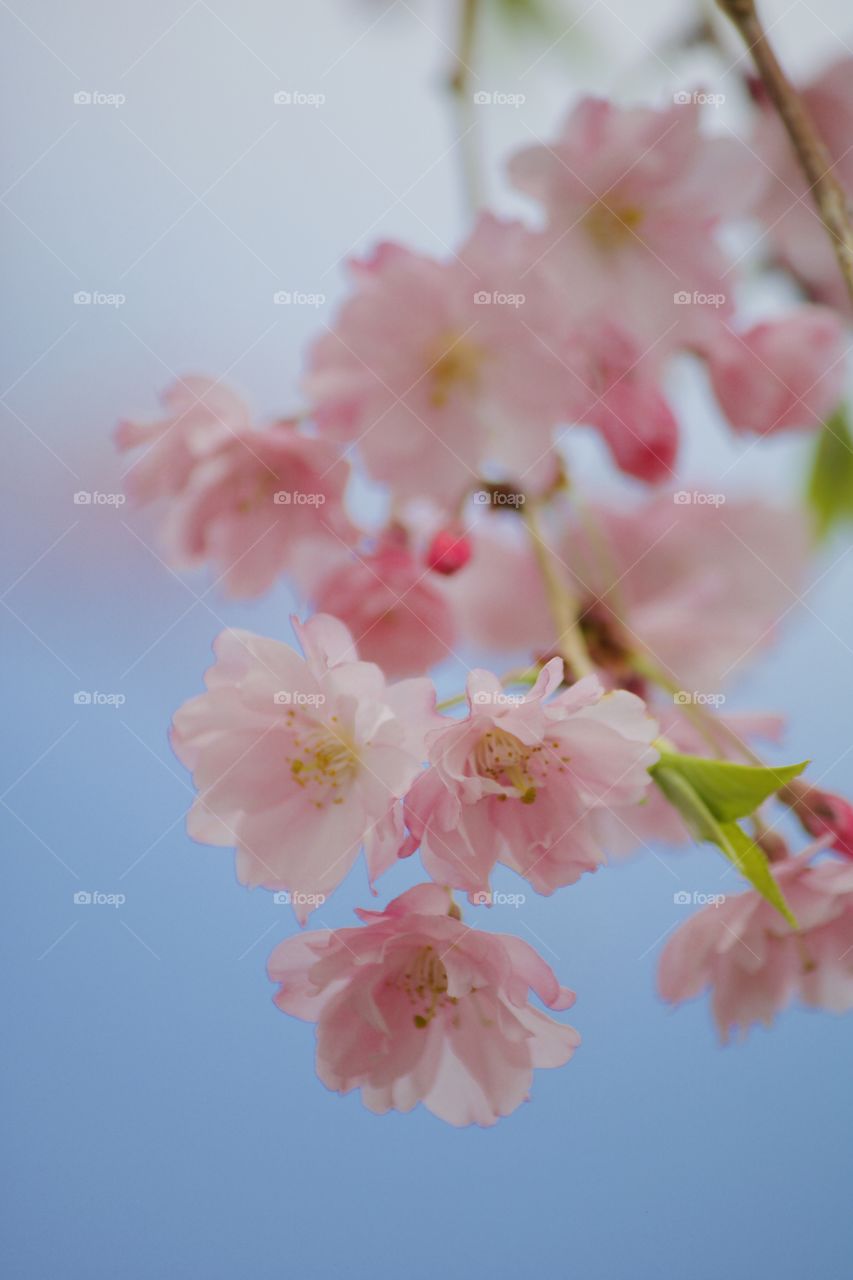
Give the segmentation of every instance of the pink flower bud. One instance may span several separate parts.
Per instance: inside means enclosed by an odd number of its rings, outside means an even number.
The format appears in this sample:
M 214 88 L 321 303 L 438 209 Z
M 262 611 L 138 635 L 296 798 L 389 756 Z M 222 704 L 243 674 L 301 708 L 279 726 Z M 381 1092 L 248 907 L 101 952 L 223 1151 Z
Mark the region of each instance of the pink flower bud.
M 467 564 L 472 554 L 472 546 L 467 536 L 450 529 L 441 529 L 432 539 L 426 552 L 426 563 L 430 569 L 447 576 L 453 575 Z

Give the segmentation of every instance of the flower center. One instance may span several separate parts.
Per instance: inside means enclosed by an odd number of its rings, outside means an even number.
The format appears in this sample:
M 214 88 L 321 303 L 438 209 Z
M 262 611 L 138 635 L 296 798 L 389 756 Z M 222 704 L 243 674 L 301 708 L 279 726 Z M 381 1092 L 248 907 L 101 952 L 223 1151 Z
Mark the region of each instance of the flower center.
M 538 747 L 528 747 L 513 734 L 501 728 L 492 728 L 487 731 L 476 745 L 474 752 L 475 767 L 480 776 L 487 777 L 515 790 L 522 803 L 532 804 L 536 797 L 536 786 L 529 770 L 530 757 L 542 749 Z
M 420 1029 L 427 1027 L 441 1008 L 458 1003 L 458 999 L 447 995 L 448 979 L 445 967 L 440 957 L 431 945 L 425 945 L 416 952 L 396 979 L 386 979 L 386 986 L 395 986 L 404 993 L 415 1010 L 413 1017 L 414 1025 Z
M 451 333 L 443 335 L 428 355 L 428 378 L 430 386 L 430 400 L 436 408 L 444 407 L 455 388 L 463 387 L 473 391 L 478 382 L 483 353 L 478 347 L 455 334 Z
M 296 710 L 289 708 L 287 714 L 289 725 L 294 731 L 290 741 L 291 753 L 285 756 L 292 776 L 298 787 L 308 792 L 315 807 L 322 810 L 328 803 L 341 804 L 345 801 L 343 792 L 358 771 L 359 761 L 355 743 L 336 726 L 337 717 L 333 715 L 331 724 L 317 724 L 303 728 L 299 725 Z
M 633 238 L 636 228 L 643 222 L 643 210 L 634 205 L 612 205 L 600 200 L 593 204 L 583 218 L 581 223 L 598 249 L 604 252 L 609 252 L 625 243 L 628 239 Z

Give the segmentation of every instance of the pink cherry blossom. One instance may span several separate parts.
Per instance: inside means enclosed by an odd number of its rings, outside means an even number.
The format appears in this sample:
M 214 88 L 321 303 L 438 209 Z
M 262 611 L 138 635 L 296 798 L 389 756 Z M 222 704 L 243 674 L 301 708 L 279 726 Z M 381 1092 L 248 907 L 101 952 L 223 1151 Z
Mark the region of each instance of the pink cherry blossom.
M 411 834 L 403 848 L 405 855 L 420 847 L 421 860 L 433 879 L 476 893 L 487 891 L 491 869 L 498 860 L 519 872 L 541 893 L 550 893 L 598 867 L 604 856 L 601 840 L 603 814 L 639 803 L 650 785 L 648 769 L 658 757 L 651 744 L 657 729 L 640 699 L 622 690 L 607 695 L 596 677 L 590 676 L 546 702 L 562 682 L 563 662 L 555 657 L 545 666 L 527 695 L 508 694 L 494 675 L 479 669 L 468 678 L 468 716 L 431 732 L 427 738 L 429 769 L 419 776 L 406 799 L 406 820 Z
M 419 675 L 452 655 L 456 630 L 451 607 L 444 594 L 444 584 L 420 560 L 406 540 L 393 532 L 378 539 L 374 548 L 350 552 L 345 549 L 305 543 L 294 564 L 297 579 L 316 610 L 336 616 L 349 628 L 364 659 L 378 663 L 390 677 Z
M 426 552 L 426 563 L 429 568 L 445 576 L 452 576 L 465 566 L 470 560 L 472 553 L 471 541 L 464 529 L 444 527 L 438 530 L 432 538 Z
M 603 681 L 610 686 L 634 685 L 637 655 L 655 665 L 676 690 L 702 697 L 718 693 L 769 645 L 780 622 L 794 609 L 804 582 L 809 548 L 808 525 L 801 512 L 692 489 L 617 506 L 589 504 L 581 518 L 556 511 L 551 540 L 557 551 L 559 570 L 579 604 L 581 629 Z M 469 642 L 488 650 L 551 655 L 555 648 L 554 628 L 532 552 L 519 530 L 495 520 L 475 529 L 472 562 L 446 584 L 461 635 Z
M 593 657 L 604 672 L 612 671 L 620 683 L 628 656 L 638 654 L 653 664 L 680 692 L 704 696 L 716 694 L 771 641 L 779 623 L 796 607 L 804 579 L 809 546 L 807 522 L 799 511 L 769 506 L 758 501 L 732 501 L 721 495 L 692 489 L 658 496 L 627 509 L 591 506 L 585 519 L 569 524 L 560 552 L 582 609 L 582 625 Z
M 853 1008 L 853 866 L 831 860 L 812 864 L 815 847 L 773 865 L 774 874 L 800 927 L 797 931 L 755 890 L 727 897 L 721 905 L 702 908 L 672 935 L 660 958 L 659 989 L 664 1000 L 678 1004 L 712 988 L 712 1012 L 724 1042 L 735 1028 L 743 1037 L 754 1022 L 770 1025 L 777 1014 L 794 1000 L 840 1013 Z
M 614 316 L 645 346 L 659 343 L 671 348 L 707 337 L 732 309 L 726 277 L 727 262 L 715 239 L 721 220 L 742 214 L 758 195 L 754 157 L 735 139 L 704 137 L 699 128 L 699 107 L 677 104 L 663 110 L 617 106 L 602 99 L 585 98 L 569 113 L 558 139 L 520 151 L 510 162 L 510 176 L 517 187 L 543 204 L 548 223 L 541 235 L 541 260 L 572 296 L 593 313 Z
M 673 475 L 679 437 L 678 424 L 660 386 L 662 371 L 660 360 L 652 353 L 644 353 L 631 335 L 612 320 L 588 322 L 570 336 L 565 359 L 575 375 L 568 394 L 569 416 L 573 421 L 590 423 L 598 428 L 616 464 L 623 472 L 648 482 L 667 480 Z
M 548 481 L 553 464 L 549 454 L 552 428 L 564 418 L 566 367 L 550 342 L 558 326 L 554 300 L 540 272 L 529 271 L 531 237 L 523 228 L 483 216 L 467 243 L 451 261 L 439 261 L 392 244 L 382 244 L 368 261 L 351 264 L 355 291 L 344 305 L 333 329 L 314 343 L 304 385 L 321 430 L 342 442 L 356 442 L 372 478 L 389 485 L 399 498 L 428 495 L 446 509 L 452 509 L 490 461 L 531 488 Z
M 307 537 L 350 541 L 356 533 L 344 510 L 343 497 L 350 470 L 330 443 L 302 434 L 294 422 L 278 422 L 262 428 L 252 428 L 247 407 L 232 391 L 196 379 L 191 403 L 187 383 L 178 384 L 164 397 L 174 416 L 146 427 L 123 424 L 119 429 L 120 442 L 126 447 L 149 443 L 136 471 L 130 471 L 130 491 L 139 501 L 168 497 L 161 537 L 170 563 L 181 570 L 212 563 L 227 591 L 234 596 L 255 596 L 268 589 L 291 563 L 297 543 Z
M 783 794 L 785 803 L 789 804 L 806 831 L 814 837 L 831 836 L 831 847 L 853 860 L 853 805 L 845 798 L 798 780 L 790 784 Z
M 326 1087 L 344 1094 L 360 1088 L 364 1104 L 373 1112 L 409 1111 L 420 1101 L 438 1117 L 458 1127 L 470 1124 L 488 1126 L 514 1111 L 528 1097 L 534 1068 L 563 1066 L 581 1043 L 579 1033 L 532 1006 L 527 995 L 531 988 L 550 1009 L 563 1010 L 574 1004 L 574 993 L 560 986 L 551 969 L 526 942 L 516 937 L 482 932 L 462 924 L 445 888 L 422 883 L 393 900 L 383 912 L 357 911 L 364 926 L 304 934 L 281 942 L 269 960 L 270 977 L 281 985 L 275 999 L 280 1010 L 317 1023 L 317 1072 Z
M 832 245 L 808 190 L 806 182 L 789 139 L 774 110 L 762 95 L 762 108 L 753 143 L 765 166 L 766 180 L 757 209 L 766 229 L 764 247 L 769 246 L 799 279 L 814 299 L 847 311 L 850 304 Z M 845 56 L 827 68 L 800 90 L 804 103 L 831 158 L 834 172 L 848 193 L 853 193 L 853 153 L 850 149 L 850 138 L 853 133 L 853 57 Z
M 130 496 L 140 504 L 179 493 L 186 485 L 198 458 L 213 450 L 216 446 L 249 428 L 251 421 L 248 407 L 238 394 L 220 382 L 207 377 L 190 375 L 178 380 L 163 393 L 161 400 L 165 412 L 164 417 L 150 420 L 124 420 L 116 427 L 116 443 L 121 451 L 142 449 L 129 468 L 124 480 Z
M 765 434 L 779 430 L 819 427 L 838 406 L 842 396 L 845 370 L 844 360 L 846 344 L 841 320 L 829 307 L 804 306 L 788 315 L 759 323 L 741 335 L 727 328 L 721 329 L 708 350 L 708 363 L 714 392 L 729 421 L 736 431 Z
M 292 892 L 294 909 L 301 922 L 345 878 L 363 845 L 372 881 L 394 861 L 403 834 L 400 801 L 421 768 L 425 730 L 434 722 L 434 692 L 428 680 L 408 680 L 389 686 L 378 666 L 356 660 L 350 632 L 336 619 L 319 614 L 302 626 L 294 623 L 306 657 L 281 642 L 234 630 L 222 632 L 215 643 L 216 663 L 207 673 L 207 692 L 185 703 L 175 716 L 172 741 L 177 756 L 192 773 L 199 794 L 188 815 L 188 834 L 203 843 L 237 847 L 237 875 L 242 884 Z

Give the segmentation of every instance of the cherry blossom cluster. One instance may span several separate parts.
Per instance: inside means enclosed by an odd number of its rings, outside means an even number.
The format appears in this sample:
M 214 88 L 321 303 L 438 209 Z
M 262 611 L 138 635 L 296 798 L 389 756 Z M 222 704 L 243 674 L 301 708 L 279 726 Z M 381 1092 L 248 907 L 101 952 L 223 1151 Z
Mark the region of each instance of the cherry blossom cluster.
M 501 863 L 545 896 L 641 848 L 710 842 L 734 862 L 751 887 L 698 913 L 672 935 L 661 958 L 660 995 L 676 1003 L 710 988 L 721 1034 L 767 1020 L 794 997 L 836 1011 L 853 1005 L 853 807 L 800 777 L 803 766 L 765 767 L 755 743 L 780 739 L 779 716 L 720 712 L 729 681 L 764 650 L 804 585 L 812 542 L 804 515 L 757 499 L 735 499 L 679 484 L 680 422 L 666 389 L 675 360 L 698 366 L 723 420 L 737 436 L 819 428 L 843 399 L 846 324 L 821 228 L 801 201 L 782 216 L 780 186 L 795 185 L 778 125 L 761 104 L 751 145 L 705 133 L 696 102 L 630 109 L 590 97 L 572 109 L 556 139 L 511 156 L 508 180 L 533 202 L 528 224 L 481 212 L 456 252 L 439 259 L 389 242 L 349 265 L 350 291 L 333 322 L 309 346 L 302 383 L 305 409 L 261 425 L 238 394 L 213 378 L 185 377 L 165 393 L 161 417 L 119 426 L 119 448 L 136 451 L 127 486 L 139 503 L 161 502 L 165 551 L 177 568 L 208 566 L 232 597 L 257 597 L 285 575 L 309 611 L 292 622 L 301 652 L 281 640 L 230 629 L 219 635 L 205 691 L 176 712 L 172 744 L 198 790 L 187 824 L 195 841 L 235 849 L 238 881 L 288 895 L 301 926 L 326 903 L 363 854 L 371 886 L 402 858 L 418 857 L 426 879 L 353 927 L 299 933 L 279 944 L 268 963 L 279 1009 L 317 1024 L 317 1074 L 332 1091 L 358 1090 L 373 1112 L 424 1105 L 449 1123 L 489 1125 L 528 1097 L 534 1068 L 563 1066 L 580 1044 L 578 1032 L 530 1003 L 531 991 L 553 1012 L 575 1001 L 528 943 L 465 924 L 454 889 L 475 913 L 490 901 L 492 870 Z M 742 265 L 724 249 L 725 231 L 743 219 L 761 220 L 807 298 L 787 311 L 744 324 L 735 301 Z M 575 439 L 597 434 L 615 472 L 635 481 L 629 497 L 605 500 L 579 490 L 571 468 Z M 839 96 L 850 120 L 849 68 L 833 70 L 810 92 L 833 126 Z M 351 508 L 354 472 L 380 496 L 384 518 L 363 528 Z M 430 672 L 447 659 L 468 669 L 465 691 L 440 700 Z M 813 842 L 796 853 L 765 815 L 769 802 L 797 821 Z

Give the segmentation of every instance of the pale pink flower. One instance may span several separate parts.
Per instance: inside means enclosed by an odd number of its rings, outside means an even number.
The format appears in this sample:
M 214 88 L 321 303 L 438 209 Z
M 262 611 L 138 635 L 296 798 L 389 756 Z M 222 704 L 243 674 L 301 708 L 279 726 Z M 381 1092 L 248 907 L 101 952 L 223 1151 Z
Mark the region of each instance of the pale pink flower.
M 399 537 L 393 532 L 380 537 L 373 548 L 356 551 L 305 543 L 295 562 L 296 577 L 316 610 L 339 618 L 353 634 L 360 654 L 366 660 L 378 663 L 389 677 L 419 675 L 452 655 L 456 629 L 452 611 L 444 592 L 444 583 L 420 561 L 402 531 Z
M 590 320 L 572 334 L 566 348 L 566 361 L 574 376 L 568 388 L 567 404 L 569 420 L 598 427 L 617 465 L 623 472 L 650 483 L 668 479 L 672 476 L 679 439 L 678 424 L 660 386 L 662 371 L 660 360 L 652 353 L 644 353 L 629 332 L 611 320 L 596 322 Z
M 831 837 L 831 847 L 848 858 L 853 859 L 853 805 L 844 797 L 798 780 L 789 785 L 783 794 L 783 798 L 797 816 L 805 830 L 814 837 Z
M 585 520 L 573 521 L 565 535 L 560 553 L 572 572 L 566 575 L 581 603 L 582 623 L 593 658 L 605 674 L 611 671 L 620 683 L 635 654 L 654 664 L 679 691 L 706 698 L 717 693 L 772 640 L 778 623 L 796 607 L 810 550 L 807 524 L 798 512 L 694 489 L 657 496 L 628 509 L 591 507 Z
M 574 993 L 560 986 L 551 969 L 526 942 L 513 936 L 485 933 L 463 924 L 444 887 L 422 883 L 393 900 L 383 912 L 357 911 L 364 926 L 301 935 L 283 941 L 270 957 L 269 974 L 281 986 L 274 1000 L 283 1011 L 317 1023 L 317 1072 L 325 1086 L 342 1094 L 361 1088 L 363 1104 L 374 1112 L 409 1111 L 419 1102 L 451 1125 L 491 1125 L 527 1100 L 535 1068 L 563 1066 L 580 1043 L 579 1033 L 532 1006 L 527 995 L 531 988 L 550 1009 L 563 1010 L 574 1004 Z
M 722 327 L 706 352 L 713 390 L 731 425 L 738 431 L 762 434 L 793 428 L 817 428 L 833 413 L 842 398 L 845 372 L 845 340 L 842 322 L 835 312 L 826 307 L 804 306 L 787 315 L 758 323 L 742 334 Z
M 236 392 L 219 382 L 207 377 L 189 375 L 176 381 L 160 396 L 165 416 L 149 420 L 125 420 L 119 423 L 115 434 L 116 444 L 121 451 L 143 449 L 128 469 L 125 481 L 130 496 L 140 504 L 176 494 L 184 488 L 198 459 L 226 440 L 252 426 L 248 407 Z
M 193 568 L 209 562 L 218 570 L 226 589 L 234 596 L 257 596 L 269 588 L 282 573 L 291 567 L 298 543 L 304 539 L 351 540 L 356 533 L 343 508 L 343 495 L 349 476 L 349 466 L 328 442 L 300 434 L 291 423 L 282 423 L 234 436 L 196 464 L 186 488 L 176 496 L 164 522 L 163 537 L 170 560 L 178 567 Z
M 753 144 L 762 157 L 768 177 L 757 209 L 765 225 L 767 240 L 782 261 L 800 280 L 813 298 L 847 311 L 850 304 L 832 245 L 810 193 L 790 141 L 773 108 L 761 94 L 762 109 Z M 853 153 L 850 148 L 850 139 L 853 134 L 853 57 L 844 56 L 799 90 L 833 163 L 833 170 L 850 197 L 853 192 Z
M 692 489 L 613 507 L 590 505 L 579 519 L 557 511 L 550 539 L 557 552 L 559 571 L 579 604 L 581 629 L 604 684 L 636 688 L 636 656 L 653 663 L 678 690 L 704 699 L 718 693 L 771 643 L 778 624 L 795 607 L 805 579 L 810 536 L 805 518 L 796 511 Z M 473 535 L 473 559 L 446 584 L 463 639 L 486 650 L 550 657 L 556 649 L 555 631 L 531 547 L 510 523 L 494 521 L 479 526 Z
M 431 731 L 427 739 L 429 768 L 419 776 L 406 799 L 406 821 L 411 833 L 402 850 L 405 855 L 419 848 L 423 864 L 433 879 L 476 893 L 488 891 L 490 874 L 497 860 L 518 871 L 542 894 L 576 881 L 584 871 L 594 871 L 603 860 L 602 835 L 604 814 L 641 802 L 651 782 L 647 770 L 658 757 L 651 744 L 657 727 L 639 698 L 622 690 L 607 694 L 596 677 L 589 676 L 546 702 L 562 682 L 563 662 L 555 657 L 544 667 L 532 689 L 524 695 L 509 694 L 491 673 L 477 669 L 468 679 L 468 716 Z
M 131 471 L 130 492 L 141 502 L 164 496 L 168 500 L 161 536 L 169 562 L 176 568 L 188 569 L 211 563 L 230 595 L 246 597 L 260 595 L 291 565 L 294 552 L 301 539 L 351 540 L 356 533 L 342 506 L 350 469 L 331 443 L 302 434 L 294 422 L 278 422 L 262 428 L 252 428 L 247 407 L 232 391 L 197 379 L 193 389 L 203 398 L 190 401 L 186 383 L 176 384 L 165 398 L 174 416 L 146 427 L 123 424 L 118 433 L 123 447 L 150 443 L 135 472 Z
M 800 927 L 797 931 L 755 890 L 727 897 L 722 904 L 701 909 L 674 933 L 661 954 L 658 989 L 665 1000 L 678 1004 L 712 988 L 712 1012 L 724 1042 L 735 1028 L 744 1036 L 753 1023 L 771 1024 L 776 1014 L 795 1000 L 839 1013 L 853 1009 L 853 866 L 828 859 L 813 866 L 814 849 L 773 864 L 773 872 Z
M 369 260 L 350 265 L 355 288 L 332 329 L 314 343 L 304 386 L 321 430 L 342 442 L 355 442 L 371 476 L 391 487 L 398 499 L 426 495 L 451 510 L 490 462 L 531 488 L 550 478 L 553 463 L 548 456 L 552 428 L 564 418 L 566 369 L 556 350 L 557 306 L 540 272 L 525 273 L 530 264 L 528 231 L 483 215 L 471 237 L 453 260 L 439 261 L 393 244 L 382 244 Z
M 677 104 L 662 110 L 640 107 L 621 107 L 600 99 L 586 98 L 570 112 L 559 136 L 553 142 L 524 149 L 510 161 L 510 175 L 516 187 L 544 204 L 548 225 L 541 235 L 541 260 L 575 299 L 592 313 L 616 316 L 645 346 L 657 342 L 670 349 L 708 335 L 732 309 L 726 278 L 727 261 L 715 240 L 721 220 L 743 214 L 757 194 L 754 157 L 734 139 L 704 137 L 699 129 L 699 107 Z
M 435 723 L 433 687 L 425 678 L 388 685 L 378 666 L 356 660 L 351 635 L 338 620 L 319 614 L 303 625 L 293 622 L 305 653 L 304 658 L 288 645 L 242 631 L 222 631 L 215 644 L 216 664 L 206 673 L 207 692 L 187 702 L 175 715 L 172 742 L 179 760 L 191 771 L 199 794 L 188 815 L 188 834 L 203 843 L 237 847 L 237 876 L 243 884 L 290 892 L 300 922 L 345 878 L 363 845 L 372 882 L 394 861 L 402 836 L 401 800 L 421 768 L 426 728 Z

